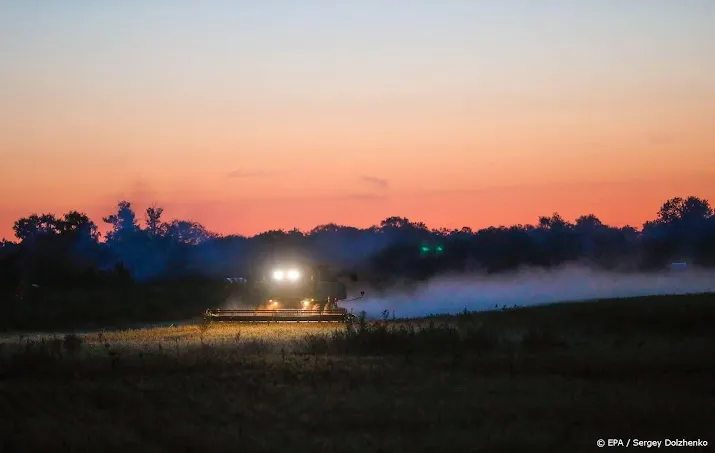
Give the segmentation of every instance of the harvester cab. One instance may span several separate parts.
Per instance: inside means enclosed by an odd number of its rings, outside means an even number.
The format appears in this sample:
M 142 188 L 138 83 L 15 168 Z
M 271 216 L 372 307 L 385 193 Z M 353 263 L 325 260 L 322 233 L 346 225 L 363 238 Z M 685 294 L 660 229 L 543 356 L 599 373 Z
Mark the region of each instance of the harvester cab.
M 351 317 L 347 310 L 338 306 L 338 302 L 347 299 L 346 278 L 356 282 L 356 275 L 342 272 L 325 265 L 318 265 L 292 260 L 288 263 L 274 263 L 270 266 L 263 267 L 257 274 L 251 286 L 251 304 L 257 308 L 250 310 L 207 310 L 206 315 L 219 320 L 244 321 L 343 321 Z M 364 291 L 360 295 L 357 299 L 364 297 Z

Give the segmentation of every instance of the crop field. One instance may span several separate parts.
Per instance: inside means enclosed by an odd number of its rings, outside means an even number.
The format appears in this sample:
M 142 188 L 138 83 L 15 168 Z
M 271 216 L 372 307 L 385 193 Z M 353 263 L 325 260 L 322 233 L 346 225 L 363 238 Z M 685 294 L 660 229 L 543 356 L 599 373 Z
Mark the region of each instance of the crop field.
M 83 340 L 90 348 L 109 344 L 121 348 L 140 348 L 155 349 L 162 345 L 177 345 L 181 348 L 189 348 L 202 344 L 216 346 L 228 346 L 246 343 L 264 343 L 272 349 L 283 347 L 290 349 L 308 336 L 328 334 L 343 327 L 338 323 L 250 323 L 243 324 L 223 322 L 212 323 L 208 325 L 196 321 L 195 324 L 171 326 L 154 328 L 123 330 L 93 333 L 82 335 Z
M 707 440 L 712 446 L 715 421 L 715 329 L 715 294 L 596 301 L 410 320 L 357 321 L 353 324 L 244 324 L 214 323 L 77 334 L 11 335 L 0 341 L 0 450 L 12 452 L 35 451 L 139 452 L 308 451 L 402 452 L 483 451 L 573 452 L 595 451 L 598 438 L 678 439 Z

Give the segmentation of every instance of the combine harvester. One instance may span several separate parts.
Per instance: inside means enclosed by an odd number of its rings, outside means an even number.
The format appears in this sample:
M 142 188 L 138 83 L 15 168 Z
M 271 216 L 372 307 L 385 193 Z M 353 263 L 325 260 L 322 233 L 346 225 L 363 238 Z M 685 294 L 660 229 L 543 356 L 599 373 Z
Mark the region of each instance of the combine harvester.
M 355 317 L 346 309 L 338 306 L 338 301 L 347 301 L 347 287 L 340 279 L 340 273 L 330 271 L 328 266 L 303 265 L 275 266 L 260 273 L 258 279 L 253 282 L 242 280 L 241 285 L 243 300 L 256 307 L 252 309 L 207 309 L 203 318 L 212 321 L 249 322 L 345 322 Z M 366 294 L 361 290 L 361 295 L 348 301 L 358 300 Z

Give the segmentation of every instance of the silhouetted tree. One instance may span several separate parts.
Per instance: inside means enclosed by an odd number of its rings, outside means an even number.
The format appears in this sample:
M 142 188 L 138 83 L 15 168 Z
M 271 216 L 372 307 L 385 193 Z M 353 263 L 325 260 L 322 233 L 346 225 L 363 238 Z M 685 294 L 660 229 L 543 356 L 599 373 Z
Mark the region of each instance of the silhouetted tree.
M 161 219 L 164 209 L 160 207 L 154 206 L 147 208 L 145 215 L 146 231 L 151 236 L 161 236 L 166 234 L 166 225 L 162 223 Z
M 34 238 L 40 235 L 49 234 L 57 234 L 61 231 L 59 226 L 60 222 L 53 214 L 33 214 L 28 217 L 22 218 L 18 220 L 14 223 L 13 228 L 16 237 L 22 241 Z
M 606 225 L 594 214 L 581 215 L 572 224 L 557 213 L 539 218 L 535 225 L 523 225 L 491 227 L 475 231 L 467 227 L 452 230 L 445 228 L 429 229 L 424 223 L 397 216 L 389 217 L 366 229 L 332 223 L 317 226 L 306 233 L 297 229 L 265 231 L 252 237 L 232 236 L 220 237 L 197 222 L 181 219 L 162 222 L 163 208 L 152 206 L 144 212 L 145 230 L 140 227 L 129 201 L 120 201 L 115 212 L 101 219 L 112 227 L 102 244 L 95 224 L 82 212 L 70 211 L 60 217 L 50 214 L 34 214 L 17 220 L 12 227 L 20 244 L 3 244 L 1 250 L 14 250 L 0 255 L 2 269 L 15 269 L 19 279 L 49 282 L 73 282 L 80 278 L 106 278 L 110 275 L 128 275 L 137 281 L 149 281 L 161 278 L 195 275 L 243 275 L 264 259 L 294 254 L 387 278 L 425 278 L 442 271 L 458 272 L 480 269 L 490 272 L 503 272 L 523 266 L 553 266 L 576 260 L 608 269 L 663 268 L 670 260 L 686 259 L 702 265 L 715 265 L 715 219 L 708 200 L 692 197 L 667 199 L 651 221 L 644 223 L 641 230 L 628 226 L 619 228 Z M 426 244 L 433 250 L 440 243 L 440 254 L 420 252 Z
M 63 219 L 58 223 L 60 234 L 67 235 L 76 238 L 86 238 L 94 241 L 98 240 L 100 236 L 96 224 L 84 213 L 76 211 L 70 211 L 64 215 Z
M 107 235 L 107 241 L 115 241 L 126 240 L 132 237 L 132 235 L 140 231 L 140 228 L 137 222 L 135 213 L 131 207 L 131 203 L 127 201 L 120 201 L 117 206 L 118 208 L 116 213 L 105 217 L 103 217 L 103 221 L 111 225 L 112 229 Z
M 664 224 L 672 224 L 682 222 L 690 225 L 702 222 L 712 216 L 713 212 L 707 200 L 703 200 L 697 197 L 691 196 L 685 199 L 678 197 L 667 200 L 661 207 L 658 213 L 658 217 L 655 221 Z
M 204 226 L 197 222 L 184 220 L 173 220 L 163 227 L 166 232 L 166 236 L 178 244 L 193 245 L 199 245 L 213 238 L 217 237 L 217 235 L 208 231 Z

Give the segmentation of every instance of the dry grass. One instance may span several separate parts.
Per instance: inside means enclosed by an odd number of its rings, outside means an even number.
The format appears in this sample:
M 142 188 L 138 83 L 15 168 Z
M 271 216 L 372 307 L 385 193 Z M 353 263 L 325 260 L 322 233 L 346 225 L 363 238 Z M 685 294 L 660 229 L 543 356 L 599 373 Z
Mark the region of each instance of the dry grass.
M 331 332 L 342 327 L 333 323 L 244 323 L 212 323 L 205 333 L 203 340 L 208 343 L 215 344 L 235 342 L 237 335 L 244 340 L 263 340 L 278 344 L 288 344 L 311 334 Z M 89 342 L 104 342 L 119 343 L 129 345 L 171 341 L 179 340 L 182 344 L 188 345 L 200 343 L 202 339 L 201 323 L 191 325 L 107 332 L 100 334 L 94 333 L 83 336 Z
M 141 350 L 145 353 L 161 353 L 167 350 L 176 351 L 190 350 L 200 346 L 229 347 L 236 349 L 266 352 L 277 352 L 281 350 L 292 352 L 303 345 L 306 339 L 316 335 L 329 335 L 343 328 L 341 324 L 329 323 L 250 323 L 246 324 L 228 323 L 213 323 L 209 325 L 197 322 L 193 324 L 151 328 L 102 331 L 80 334 L 51 334 L 41 333 L 16 335 L 0 339 L 0 348 L 4 343 L 7 350 L 18 343 L 25 344 L 48 345 L 61 343 L 67 335 L 77 336 L 83 344 L 82 353 L 86 358 L 104 354 L 110 349 L 117 352 Z
M 0 443 L 1 451 L 181 451 L 332 451 L 435 452 L 484 451 L 575 452 L 596 450 L 595 439 L 613 437 L 709 439 L 715 420 L 713 330 L 705 328 L 715 312 L 713 295 L 641 300 L 617 312 L 610 302 L 466 316 L 441 320 L 357 326 L 350 332 L 335 325 L 301 324 L 187 326 L 23 339 L 0 345 Z

